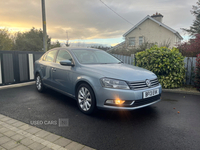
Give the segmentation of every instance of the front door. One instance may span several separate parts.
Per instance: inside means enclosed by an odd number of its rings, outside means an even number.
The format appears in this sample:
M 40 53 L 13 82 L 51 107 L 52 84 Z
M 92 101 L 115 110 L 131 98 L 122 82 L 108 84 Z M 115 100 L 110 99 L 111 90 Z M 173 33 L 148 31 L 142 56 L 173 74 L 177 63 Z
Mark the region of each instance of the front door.
M 71 85 L 72 85 L 72 80 L 74 67 L 70 66 L 64 66 L 60 64 L 60 61 L 64 60 L 68 60 L 72 61 L 72 57 L 71 56 L 67 50 L 59 50 L 56 60 L 56 62 L 53 69 L 52 76 L 53 83 L 55 88 L 56 88 L 64 92 L 67 92 L 68 94 L 72 94 L 72 89 L 73 89 Z

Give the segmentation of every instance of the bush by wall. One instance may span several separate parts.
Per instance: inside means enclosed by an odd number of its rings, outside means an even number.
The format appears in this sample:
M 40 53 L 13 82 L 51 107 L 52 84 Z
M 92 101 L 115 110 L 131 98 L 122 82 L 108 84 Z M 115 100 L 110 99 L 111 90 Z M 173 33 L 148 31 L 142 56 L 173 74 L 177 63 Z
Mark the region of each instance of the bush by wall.
M 196 63 L 195 76 L 195 86 L 198 88 L 196 89 L 200 91 L 200 54 L 198 54 L 196 59 Z
M 155 73 L 158 77 L 158 79 L 161 84 L 163 88 L 174 88 L 182 86 L 183 83 L 185 79 L 185 75 L 184 58 L 177 48 L 174 48 L 170 49 L 166 47 L 161 47 L 153 46 L 153 47 L 144 51 L 140 52 L 139 52 L 136 54 L 137 66 L 142 67 L 151 71 Z

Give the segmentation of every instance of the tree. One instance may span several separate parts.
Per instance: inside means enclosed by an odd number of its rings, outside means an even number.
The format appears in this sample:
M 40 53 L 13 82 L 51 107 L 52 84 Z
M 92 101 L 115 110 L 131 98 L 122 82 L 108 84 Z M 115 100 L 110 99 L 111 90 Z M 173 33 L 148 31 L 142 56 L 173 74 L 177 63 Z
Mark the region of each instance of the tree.
M 106 46 L 102 46 L 98 45 L 100 46 L 96 45 L 90 46 L 92 48 L 98 49 L 106 51 L 110 49 L 111 47 Z
M 68 32 L 66 32 L 67 36 L 66 45 L 65 43 L 66 47 L 67 47 L 71 46 L 70 45 L 69 41 Z
M 15 40 L 14 38 L 14 43 L 13 50 L 24 51 L 43 51 L 43 32 L 40 28 L 40 30 L 36 29 L 33 27 L 30 31 L 21 33 L 21 32 L 16 33 Z M 50 49 L 51 40 L 52 39 L 48 37 L 48 34 L 47 37 L 47 49 Z
M 195 21 L 194 19 L 192 26 L 191 24 L 190 29 L 187 29 L 183 28 L 181 29 L 189 33 L 191 37 L 192 36 L 195 36 L 196 34 L 200 34 L 200 0 L 198 0 L 197 5 L 198 6 L 194 6 L 194 4 L 191 11 L 191 15 L 192 13 L 195 17 Z
M 194 39 L 190 39 L 190 40 L 189 42 L 185 42 L 179 45 L 178 44 L 178 49 L 179 49 L 183 56 L 190 57 L 196 57 L 198 53 L 199 55 L 200 51 L 200 34 L 196 34 Z
M 61 45 L 58 40 L 56 42 L 51 44 L 51 49 L 58 47 L 62 46 Z
M 13 42 L 11 38 L 10 34 L 7 29 L 0 29 L 0 50 L 11 50 L 13 46 Z

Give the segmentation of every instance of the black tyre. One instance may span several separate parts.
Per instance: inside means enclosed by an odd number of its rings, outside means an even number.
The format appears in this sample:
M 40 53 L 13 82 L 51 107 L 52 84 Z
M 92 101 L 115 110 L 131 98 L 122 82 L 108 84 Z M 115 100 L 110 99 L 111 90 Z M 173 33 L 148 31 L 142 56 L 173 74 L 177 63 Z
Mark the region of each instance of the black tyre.
M 84 83 L 80 85 L 79 86 L 76 92 L 76 97 L 78 106 L 81 112 L 83 112 L 85 114 L 91 114 L 95 112 L 96 106 L 96 101 L 94 93 L 91 87 L 87 84 Z
M 36 89 L 40 92 L 44 92 L 45 91 L 45 87 L 42 82 L 41 77 L 38 73 L 36 76 L 36 80 L 35 85 L 36 83 Z

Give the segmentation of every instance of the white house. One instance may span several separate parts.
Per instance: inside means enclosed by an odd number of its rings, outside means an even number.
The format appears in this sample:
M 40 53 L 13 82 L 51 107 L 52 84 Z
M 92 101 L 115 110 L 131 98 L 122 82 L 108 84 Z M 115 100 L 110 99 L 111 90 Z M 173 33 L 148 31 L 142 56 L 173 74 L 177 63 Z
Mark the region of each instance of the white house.
M 162 23 L 163 15 L 157 13 L 151 16 L 148 15 L 133 27 L 124 34 L 123 36 L 125 39 L 125 41 L 117 45 L 113 48 L 111 49 L 116 49 L 125 47 L 129 49 L 132 48 L 137 48 L 140 44 L 141 46 L 144 42 L 153 43 L 157 43 L 157 45 L 169 44 L 169 47 L 173 47 L 177 45 L 183 38 L 182 37 L 178 32 L 173 29 Z

